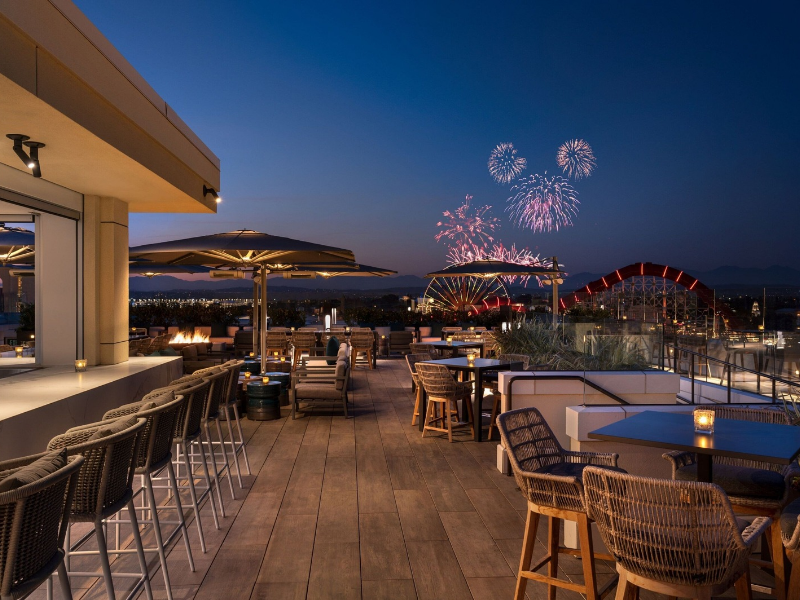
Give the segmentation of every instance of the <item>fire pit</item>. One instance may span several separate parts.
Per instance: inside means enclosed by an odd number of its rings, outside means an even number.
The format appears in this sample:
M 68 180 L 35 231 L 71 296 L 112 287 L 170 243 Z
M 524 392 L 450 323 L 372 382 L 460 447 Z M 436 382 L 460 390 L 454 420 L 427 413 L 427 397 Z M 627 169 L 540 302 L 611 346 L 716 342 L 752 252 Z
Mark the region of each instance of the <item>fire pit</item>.
M 209 348 L 212 346 L 208 335 L 197 332 L 178 332 L 169 340 L 169 346 L 177 351 L 179 351 L 187 346 L 202 344 Z

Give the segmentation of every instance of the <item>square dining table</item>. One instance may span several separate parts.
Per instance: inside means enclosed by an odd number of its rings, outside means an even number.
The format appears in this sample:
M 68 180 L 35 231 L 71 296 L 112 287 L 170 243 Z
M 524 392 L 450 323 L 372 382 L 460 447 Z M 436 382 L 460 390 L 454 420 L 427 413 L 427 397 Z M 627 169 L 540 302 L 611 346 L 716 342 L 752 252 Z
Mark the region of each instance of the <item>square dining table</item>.
M 697 481 L 711 482 L 713 478 L 713 456 L 721 456 L 789 465 L 800 453 L 800 427 L 786 425 L 717 418 L 714 422 L 714 433 L 708 434 L 695 432 L 693 415 L 653 411 L 645 411 L 590 432 L 588 438 L 675 450 L 695 452 L 697 456 Z
M 426 361 L 422 362 L 444 365 L 452 371 L 471 374 L 474 381 L 473 408 L 473 413 L 475 420 L 475 441 L 482 442 L 482 434 L 481 403 L 483 396 L 483 376 L 488 371 L 511 370 L 522 370 L 522 362 L 513 362 L 494 359 L 477 358 L 470 362 L 467 357 L 454 358 Z M 419 430 L 423 430 L 427 406 L 427 396 L 423 392 L 420 409 Z
M 483 358 L 484 346 L 484 341 L 453 341 L 449 342 L 445 341 L 433 341 L 431 342 L 424 342 L 424 344 L 434 347 L 436 349 L 442 354 L 449 351 L 452 357 L 456 356 L 458 350 L 463 349 L 475 349 L 479 350 L 480 358 Z

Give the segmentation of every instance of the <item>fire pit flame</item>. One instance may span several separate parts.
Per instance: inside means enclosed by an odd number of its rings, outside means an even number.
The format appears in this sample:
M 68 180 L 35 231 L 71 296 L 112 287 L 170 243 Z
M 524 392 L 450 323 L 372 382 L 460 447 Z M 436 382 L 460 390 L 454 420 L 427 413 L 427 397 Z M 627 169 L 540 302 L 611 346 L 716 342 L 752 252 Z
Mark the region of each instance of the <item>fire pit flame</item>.
M 207 343 L 210 341 L 208 336 L 198 332 L 190 333 L 192 332 L 179 332 L 173 336 L 169 343 L 172 344 L 186 344 Z

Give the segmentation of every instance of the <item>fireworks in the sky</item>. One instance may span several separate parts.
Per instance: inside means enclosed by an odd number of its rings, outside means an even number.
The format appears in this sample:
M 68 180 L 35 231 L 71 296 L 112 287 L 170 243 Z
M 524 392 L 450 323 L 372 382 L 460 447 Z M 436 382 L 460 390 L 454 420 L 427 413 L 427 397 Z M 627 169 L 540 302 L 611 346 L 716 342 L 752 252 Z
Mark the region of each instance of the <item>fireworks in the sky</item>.
M 488 168 L 491 175 L 498 183 L 504 184 L 508 184 L 522 172 L 526 168 L 527 162 L 525 158 L 517 157 L 517 152 L 512 143 L 501 143 L 494 148 L 490 155 L 488 163 Z
M 576 180 L 587 177 L 591 174 L 596 165 L 596 160 L 591 147 L 585 140 L 579 139 L 574 139 L 566 142 L 560 146 L 557 152 L 556 159 L 558 166 L 561 167 L 564 173 Z
M 440 229 L 434 240 L 439 241 L 443 238 L 447 238 L 459 245 L 471 244 L 477 246 L 486 246 L 494 241 L 492 233 L 499 226 L 500 220 L 487 214 L 491 207 L 485 206 L 473 209 L 470 204 L 473 196 L 467 195 L 464 203 L 454 211 L 445 211 L 442 215 L 446 218 L 436 224 Z
M 489 247 L 480 247 L 470 244 L 456 244 L 449 249 L 447 256 L 448 263 L 457 265 L 484 259 L 494 260 L 529 266 L 548 268 L 553 264 L 549 258 L 542 259 L 539 255 L 535 255 L 527 248 L 519 250 L 513 245 L 507 248 L 499 242 Z M 526 285 L 531 277 L 503 277 L 508 284 L 513 284 L 519 279 L 521 284 Z M 538 276 L 536 279 L 540 286 L 542 285 Z
M 520 227 L 529 228 L 536 232 L 548 232 L 572 225 L 572 218 L 577 215 L 579 202 L 577 193 L 566 178 L 557 175 L 548 177 L 546 171 L 544 175 L 536 174 L 522 179 L 510 189 L 514 195 L 508 199 L 507 211 Z

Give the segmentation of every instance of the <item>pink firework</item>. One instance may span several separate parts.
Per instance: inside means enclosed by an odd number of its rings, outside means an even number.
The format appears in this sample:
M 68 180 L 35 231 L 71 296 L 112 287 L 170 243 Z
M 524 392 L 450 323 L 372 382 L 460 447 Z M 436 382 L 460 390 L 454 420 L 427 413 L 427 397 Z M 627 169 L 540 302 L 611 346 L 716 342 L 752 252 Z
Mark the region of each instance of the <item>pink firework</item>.
M 508 199 L 509 204 L 506 210 L 521 228 L 529 228 L 536 232 L 548 232 L 572 225 L 572 218 L 577 215 L 579 202 L 577 192 L 571 185 L 567 179 L 558 175 L 549 177 L 545 171 L 544 175 L 536 174 L 532 176 L 520 179 L 518 183 L 512 187 L 511 192 L 515 194 Z
M 596 165 L 596 160 L 591 147 L 585 140 L 579 139 L 574 139 L 566 142 L 559 147 L 556 158 L 557 163 L 568 176 L 576 180 L 587 177 L 591 174 Z
M 439 241 L 443 238 L 447 238 L 453 241 L 458 245 L 469 244 L 479 246 L 486 246 L 494 241 L 492 232 L 499 227 L 500 220 L 487 214 L 491 207 L 487 205 L 473 209 L 470 204 L 473 196 L 467 195 L 464 203 L 453 212 L 447 210 L 442 215 L 446 218 L 436 224 L 441 228 L 434 240 Z
M 549 268 L 552 267 L 552 260 L 547 258 L 543 259 L 538 255 L 534 255 L 527 247 L 521 250 L 516 249 L 514 244 L 509 248 L 504 247 L 502 243 L 497 243 L 486 256 L 489 258 L 495 260 L 533 267 Z M 513 284 L 519 279 L 520 283 L 526 286 L 530 280 L 530 276 L 510 276 L 503 279 L 509 284 Z M 535 278 L 540 287 L 543 285 L 539 276 Z

